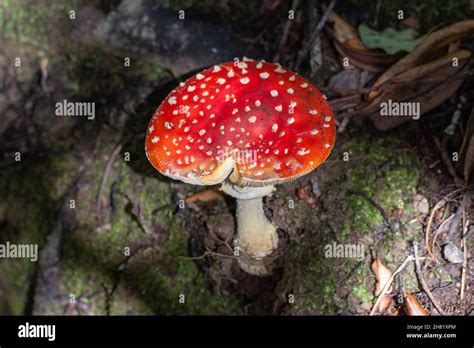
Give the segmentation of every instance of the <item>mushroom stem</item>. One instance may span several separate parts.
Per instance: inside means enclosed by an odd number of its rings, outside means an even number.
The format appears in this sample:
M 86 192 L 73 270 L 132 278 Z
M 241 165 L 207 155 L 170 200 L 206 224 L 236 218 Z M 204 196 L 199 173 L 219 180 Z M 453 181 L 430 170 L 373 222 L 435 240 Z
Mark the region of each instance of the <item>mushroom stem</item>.
M 276 230 L 276 226 L 267 219 L 263 210 L 263 206 L 262 197 L 250 199 L 237 199 L 237 237 L 233 244 L 239 248 L 239 259 L 241 268 L 248 273 L 256 275 L 266 275 L 272 273 L 264 266 L 263 259 L 273 253 L 276 249 L 278 245 L 278 236 Z

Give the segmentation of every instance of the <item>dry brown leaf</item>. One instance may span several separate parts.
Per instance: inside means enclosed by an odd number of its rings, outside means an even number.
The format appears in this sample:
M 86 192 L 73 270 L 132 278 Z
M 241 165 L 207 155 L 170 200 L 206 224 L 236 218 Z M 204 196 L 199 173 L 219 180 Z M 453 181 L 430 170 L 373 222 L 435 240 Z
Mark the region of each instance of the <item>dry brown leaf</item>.
M 379 130 L 384 131 L 393 128 L 406 122 L 412 118 L 404 116 L 397 117 L 395 116 L 387 117 L 380 116 L 380 105 L 390 99 L 399 102 L 420 102 L 420 115 L 422 115 L 439 105 L 455 93 L 465 79 L 461 78 L 450 78 L 454 75 L 463 71 L 467 64 L 470 53 L 463 50 L 459 51 L 460 57 L 467 57 L 459 60 L 459 67 L 453 67 L 451 61 L 444 56 L 430 63 L 415 67 L 404 73 L 399 75 L 394 79 L 382 86 L 382 93 L 374 99 L 368 101 L 358 109 L 358 115 L 369 116 L 373 121 L 375 127 Z M 428 77 L 426 81 L 422 79 L 424 76 Z
M 223 194 L 218 191 L 214 188 L 206 188 L 186 198 L 185 201 L 187 203 L 206 202 L 209 202 L 221 199 L 223 198 Z
M 415 296 L 408 292 L 406 293 L 405 302 L 405 307 L 408 315 L 411 316 L 430 316 L 427 312 L 423 307 L 418 301 Z
M 466 156 L 464 160 L 464 172 L 465 184 L 467 185 L 469 181 L 471 173 L 473 172 L 474 166 L 474 136 L 472 133 L 469 142 L 469 144 L 466 151 Z
M 378 297 L 382 290 L 391 277 L 392 273 L 382 262 L 378 255 L 372 264 L 371 267 L 376 279 L 376 284 L 374 293 Z M 378 308 L 381 312 L 387 309 L 390 303 L 391 299 L 390 295 L 385 294 L 382 299 Z M 391 286 L 387 289 L 387 292 L 391 292 L 393 289 L 393 285 L 389 285 Z
M 351 45 L 342 44 L 337 41 L 334 41 L 335 48 L 341 56 L 349 58 L 350 64 L 373 73 L 381 72 L 386 70 L 386 68 L 393 64 L 403 56 L 403 53 L 394 55 L 389 55 L 382 51 L 377 49 L 369 50 L 365 48 L 361 49 L 355 47 Z
M 343 44 L 350 40 L 351 40 L 350 47 L 361 49 L 367 49 L 362 42 L 359 37 L 357 29 L 343 18 L 336 13 L 337 12 L 332 11 L 328 16 L 328 21 L 334 23 L 334 37 L 339 43 Z
M 454 24 L 445 28 L 436 31 L 428 35 L 426 39 L 412 51 L 393 65 L 377 79 L 373 86 L 377 87 L 401 73 L 418 65 L 426 56 L 440 48 L 445 46 L 452 42 L 459 40 L 463 36 L 473 31 L 474 31 L 474 20 L 466 20 Z M 369 94 L 369 99 L 372 99 L 380 95 L 380 92 L 374 91 Z
M 468 50 L 456 50 L 448 55 L 435 60 L 429 63 L 421 65 L 400 74 L 393 78 L 392 81 L 397 83 L 401 82 L 405 82 L 414 81 L 429 73 L 433 72 L 447 65 L 452 64 L 453 59 L 456 58 L 460 61 L 467 59 L 472 55 Z
M 464 134 L 464 138 L 459 152 L 461 160 L 458 162 L 456 170 L 463 173 L 465 184 L 466 186 L 474 171 L 474 111 L 473 107 L 465 128 Z
M 355 66 L 370 72 L 379 72 L 383 71 L 402 57 L 404 53 L 393 55 L 389 55 L 382 50 L 376 49 L 369 49 L 363 44 L 355 27 L 333 11 L 328 17 L 328 21 L 333 22 L 334 24 L 334 43 L 337 50 L 341 56 L 349 58 L 350 63 Z

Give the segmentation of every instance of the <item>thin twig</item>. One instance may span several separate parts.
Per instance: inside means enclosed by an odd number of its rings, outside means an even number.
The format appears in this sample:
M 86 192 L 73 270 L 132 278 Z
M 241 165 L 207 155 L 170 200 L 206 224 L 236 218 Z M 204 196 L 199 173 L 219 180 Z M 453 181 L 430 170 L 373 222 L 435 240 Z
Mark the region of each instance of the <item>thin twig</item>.
M 465 288 L 466 279 L 467 261 L 467 245 L 465 235 L 466 235 L 465 230 L 467 230 L 469 225 L 469 220 L 467 220 L 466 221 L 464 211 L 463 214 L 463 222 L 464 220 L 463 227 L 464 225 L 463 232 L 463 236 L 462 240 L 463 248 L 463 253 L 464 257 L 463 264 L 461 279 L 460 298 L 462 302 L 464 298 Z
M 192 260 L 196 260 L 203 259 L 206 257 L 211 256 L 215 256 L 225 258 L 238 259 L 238 257 L 237 256 L 221 254 L 222 253 L 213 252 L 209 250 L 206 250 L 202 255 L 194 257 L 183 256 L 179 256 L 182 258 Z
M 277 52 L 274 57 L 274 61 L 278 61 L 280 57 L 282 51 L 286 43 L 293 21 L 288 17 L 284 27 L 283 31 L 277 50 Z M 291 7 L 291 10 L 295 12 L 299 4 L 299 0 L 293 0 Z
M 419 280 L 421 286 L 430 299 L 434 306 L 441 315 L 446 315 L 446 313 L 445 313 L 428 287 L 422 274 L 420 262 L 418 256 L 418 246 L 416 242 L 413 245 L 415 260 L 415 270 Z
M 464 215 L 464 212 L 467 201 L 468 198 L 467 193 L 465 193 L 457 210 L 456 211 L 455 216 L 450 225 L 450 227 L 446 238 L 446 242 L 450 240 L 459 223 Z
M 327 8 L 322 17 L 314 29 L 309 36 L 307 40 L 304 45 L 303 49 L 299 52 L 297 62 L 295 66 L 295 70 L 299 70 L 301 63 L 307 56 L 309 51 L 312 47 L 318 36 L 320 32 L 326 23 L 329 15 L 332 11 L 335 5 L 336 0 L 331 0 Z
M 457 174 L 451 161 L 450 160 L 448 155 L 445 149 L 442 145 L 440 141 L 437 137 L 434 137 L 434 142 L 441 155 L 441 158 L 447 169 L 449 174 L 450 174 L 453 179 L 456 186 L 461 187 L 463 186 L 463 181 Z
M 119 143 L 114 150 L 107 163 L 105 169 L 101 182 L 97 197 L 96 204 L 96 212 L 99 212 L 101 209 L 101 204 L 103 193 L 108 177 L 109 177 L 112 166 L 116 157 L 119 153 L 124 145 L 127 143 L 130 138 L 131 137 L 129 137 Z
M 456 214 L 453 214 L 450 216 L 444 221 L 441 224 L 437 229 L 433 237 L 433 239 L 431 243 L 431 250 L 433 253 L 434 256 L 434 250 L 438 236 L 442 231 L 443 233 L 444 227 L 445 225 L 452 220 L 455 215 Z
M 396 233 L 394 229 L 387 213 L 381 206 L 366 194 L 363 192 L 358 192 L 350 191 L 349 194 L 357 195 L 363 198 L 379 211 L 382 216 L 384 221 L 391 231 L 392 233 Z
M 373 306 L 369 315 L 373 316 L 378 308 L 382 299 L 386 294 L 393 281 L 394 277 L 403 270 L 410 261 L 414 260 L 414 259 L 413 255 L 409 255 L 390 277 L 382 289 L 374 305 Z
M 429 218 L 425 233 L 425 247 L 432 260 L 436 260 L 435 259 L 432 249 L 431 251 L 429 240 L 430 242 L 430 235 L 432 222 L 436 211 L 445 204 L 446 204 L 446 197 L 442 199 L 441 199 L 433 208 Z

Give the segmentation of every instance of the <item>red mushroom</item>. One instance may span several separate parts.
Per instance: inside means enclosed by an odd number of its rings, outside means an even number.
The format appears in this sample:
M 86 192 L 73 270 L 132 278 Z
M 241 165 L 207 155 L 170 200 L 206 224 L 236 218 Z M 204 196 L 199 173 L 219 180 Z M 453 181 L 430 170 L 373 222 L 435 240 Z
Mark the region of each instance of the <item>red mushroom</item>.
M 233 244 L 239 248 L 241 268 L 250 273 L 260 275 L 268 274 L 272 270 L 262 261 L 276 250 L 278 242 L 276 227 L 264 216 L 262 198 L 274 190 L 273 185 L 283 183 L 309 173 L 326 160 L 333 146 L 335 138 L 335 124 L 333 115 L 325 97 L 309 82 L 297 74 L 277 64 L 245 59 L 242 61 L 225 63 L 206 69 L 182 83 L 169 94 L 156 111 L 149 124 L 146 141 L 146 154 L 152 165 L 161 173 L 171 178 L 198 185 L 212 185 L 222 183 L 222 190 L 237 199 L 237 237 Z

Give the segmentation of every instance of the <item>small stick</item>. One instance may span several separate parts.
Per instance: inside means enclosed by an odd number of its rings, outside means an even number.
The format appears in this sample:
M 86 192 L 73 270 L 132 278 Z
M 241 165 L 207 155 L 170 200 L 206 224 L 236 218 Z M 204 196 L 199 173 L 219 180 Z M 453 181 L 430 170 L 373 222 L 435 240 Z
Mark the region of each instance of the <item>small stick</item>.
M 274 61 L 278 61 L 281 53 L 285 44 L 286 44 L 287 38 L 291 28 L 293 20 L 291 20 L 288 18 L 285 24 L 281 38 L 278 46 L 278 50 L 274 58 Z M 296 10 L 299 4 L 299 0 L 293 0 L 291 7 L 292 10 L 296 12 Z
M 455 216 L 452 222 L 451 222 L 447 237 L 446 236 L 446 241 L 450 240 L 457 226 L 461 220 L 461 219 L 464 215 L 464 211 L 467 200 L 467 196 L 466 192 L 463 196 L 462 200 L 455 214 Z
M 414 259 L 413 255 L 409 255 L 391 276 L 382 289 L 374 305 L 371 310 L 370 314 L 368 315 L 372 316 L 374 315 L 376 311 L 379 306 L 382 299 L 385 295 L 386 294 L 388 289 L 392 283 L 395 276 L 403 270 L 410 261 L 414 260 Z
M 432 211 L 429 218 L 425 233 L 425 247 L 432 260 L 436 260 L 435 259 L 434 255 L 430 247 L 430 242 L 429 244 L 430 237 L 431 227 L 435 212 L 442 206 L 446 203 L 445 198 L 441 199 L 435 206 Z
M 441 307 L 437 301 L 428 287 L 423 277 L 419 260 L 418 255 L 418 246 L 416 242 L 413 245 L 415 260 L 415 270 L 419 280 L 422 288 L 428 296 L 433 304 L 434 306 L 441 315 L 445 316 L 446 314 Z
M 319 22 L 311 33 L 304 45 L 303 49 L 299 52 L 297 62 L 295 66 L 295 70 L 299 70 L 302 60 L 306 58 L 317 37 L 324 26 L 325 25 L 329 15 L 332 11 L 335 5 L 336 0 L 331 0 L 327 8 Z
M 225 258 L 239 259 L 238 258 L 237 256 L 221 254 L 222 253 L 213 252 L 209 250 L 208 250 L 202 254 L 202 255 L 194 257 L 180 256 L 182 258 L 190 260 L 197 260 L 202 259 L 208 256 L 215 256 Z
M 464 298 L 464 296 L 466 279 L 467 259 L 467 248 L 466 239 L 465 237 L 467 233 L 465 232 L 468 228 L 469 224 L 469 220 L 467 220 L 466 221 L 464 212 L 463 211 L 464 228 L 462 241 L 464 258 L 462 272 L 461 279 L 460 298 L 462 302 Z
M 435 247 L 437 238 L 438 238 L 439 233 L 441 233 L 442 232 L 445 225 L 452 220 L 455 215 L 455 214 L 450 215 L 445 221 L 443 221 L 436 231 L 433 237 L 433 239 L 431 243 L 431 250 L 433 251 Z
M 96 206 L 96 210 L 98 213 L 101 209 L 101 201 L 104 189 L 113 164 L 116 157 L 117 156 L 124 145 L 130 138 L 129 136 L 128 138 L 118 144 L 114 150 L 106 165 L 104 173 L 101 182 L 97 197 Z
M 441 158 L 447 169 L 449 174 L 450 174 L 454 181 L 457 187 L 462 187 L 463 185 L 463 180 L 457 175 L 452 163 L 450 160 L 448 155 L 446 151 L 443 147 L 440 141 L 437 137 L 434 137 L 434 142 L 441 155 Z

